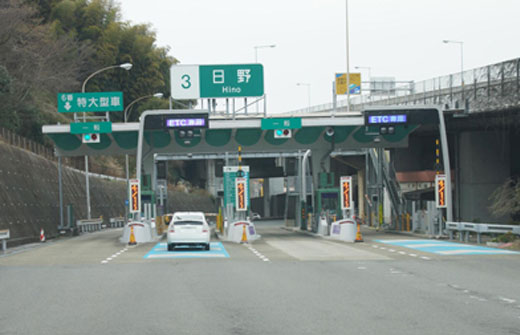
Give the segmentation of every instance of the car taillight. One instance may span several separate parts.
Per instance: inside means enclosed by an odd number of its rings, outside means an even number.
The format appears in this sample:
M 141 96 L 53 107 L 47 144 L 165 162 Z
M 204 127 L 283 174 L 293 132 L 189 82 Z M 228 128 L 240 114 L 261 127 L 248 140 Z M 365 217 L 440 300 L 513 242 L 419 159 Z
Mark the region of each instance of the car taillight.
M 206 233 L 209 231 L 207 229 L 202 229 L 204 230 L 201 232 Z
M 173 229 L 169 229 L 168 232 L 173 233 L 176 231 Z

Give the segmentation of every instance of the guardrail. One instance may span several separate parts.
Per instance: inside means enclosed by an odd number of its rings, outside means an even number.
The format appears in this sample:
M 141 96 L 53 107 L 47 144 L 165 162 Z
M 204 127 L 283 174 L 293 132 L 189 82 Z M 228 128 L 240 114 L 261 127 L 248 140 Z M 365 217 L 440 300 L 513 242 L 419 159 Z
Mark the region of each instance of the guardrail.
M 511 225 L 489 224 L 483 224 L 463 222 L 446 222 L 446 228 L 449 234 L 449 238 L 453 240 L 453 232 L 459 232 L 459 237 L 460 241 L 469 242 L 469 233 L 473 232 L 477 234 L 477 243 L 481 244 L 481 234 L 504 234 L 510 232 L 520 236 L 520 225 Z
M 9 229 L 5 229 L 7 230 L 0 230 L 0 239 L 2 242 L 2 251 L 5 252 L 6 252 L 7 248 L 7 239 L 11 238 L 10 237 L 10 233 Z
M 80 233 L 86 232 L 90 232 L 99 231 L 102 229 L 103 218 L 98 218 L 100 219 L 82 220 L 77 220 L 76 224 Z
M 117 217 L 115 218 L 110 218 L 109 223 L 109 227 L 112 228 L 121 228 L 125 226 L 125 218 L 123 217 Z

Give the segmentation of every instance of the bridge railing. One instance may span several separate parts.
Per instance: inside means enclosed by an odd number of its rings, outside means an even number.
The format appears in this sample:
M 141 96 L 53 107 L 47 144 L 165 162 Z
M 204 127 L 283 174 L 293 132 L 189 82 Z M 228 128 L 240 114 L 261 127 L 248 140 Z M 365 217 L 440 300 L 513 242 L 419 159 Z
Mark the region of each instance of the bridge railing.
M 465 108 L 467 112 L 479 112 L 495 110 L 503 110 L 513 107 L 520 107 L 520 58 L 506 61 L 457 73 L 416 82 L 402 82 L 391 91 L 392 95 L 381 92 L 377 95 L 368 94 L 351 96 L 350 103 L 350 111 L 358 112 L 371 105 L 398 105 L 421 104 L 436 104 L 444 106 L 448 109 L 460 109 Z M 293 111 L 288 114 L 334 112 L 334 104 L 327 103 Z M 336 112 L 346 112 L 348 100 L 344 99 L 337 102 Z

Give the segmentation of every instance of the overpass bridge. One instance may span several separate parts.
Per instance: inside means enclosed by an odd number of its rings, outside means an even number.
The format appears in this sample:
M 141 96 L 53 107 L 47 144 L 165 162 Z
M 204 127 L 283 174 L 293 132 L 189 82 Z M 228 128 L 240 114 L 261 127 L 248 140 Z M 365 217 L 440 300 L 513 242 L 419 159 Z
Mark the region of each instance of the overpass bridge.
M 416 82 L 404 82 L 387 94 L 351 96 L 350 111 L 361 111 L 369 106 L 392 105 L 406 106 L 422 104 L 427 105 L 440 105 L 446 110 L 459 110 L 468 113 L 476 113 L 518 110 L 520 106 L 520 58 L 510 60 L 473 69 L 457 73 Z M 347 100 L 341 100 L 335 105 L 331 103 L 318 105 L 293 111 L 286 114 L 315 113 L 330 113 L 347 111 Z

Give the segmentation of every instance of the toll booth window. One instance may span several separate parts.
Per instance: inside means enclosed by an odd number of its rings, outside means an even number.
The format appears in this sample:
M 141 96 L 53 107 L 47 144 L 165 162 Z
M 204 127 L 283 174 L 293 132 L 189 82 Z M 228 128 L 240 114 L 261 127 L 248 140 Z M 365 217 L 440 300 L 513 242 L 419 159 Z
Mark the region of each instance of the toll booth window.
M 322 193 L 321 196 L 321 200 L 322 210 L 331 211 L 336 211 L 339 203 L 338 194 L 334 192 L 330 192 L 332 193 Z

